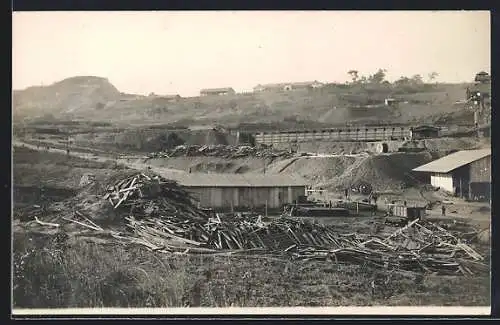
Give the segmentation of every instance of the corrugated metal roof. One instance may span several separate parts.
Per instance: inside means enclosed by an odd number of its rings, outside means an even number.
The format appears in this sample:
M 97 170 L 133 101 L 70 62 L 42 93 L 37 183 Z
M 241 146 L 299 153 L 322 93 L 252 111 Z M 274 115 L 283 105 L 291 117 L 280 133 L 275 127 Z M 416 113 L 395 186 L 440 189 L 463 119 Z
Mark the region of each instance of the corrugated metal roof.
M 413 169 L 413 171 L 423 172 L 427 172 L 446 173 L 480 159 L 491 155 L 491 148 L 488 149 L 470 150 L 459 151 L 449 155 Z
M 306 180 L 298 176 L 274 174 L 254 174 L 250 173 L 242 174 L 224 174 L 190 173 L 174 174 L 171 176 L 181 185 L 191 187 L 268 187 L 291 186 L 305 186 L 310 184 Z

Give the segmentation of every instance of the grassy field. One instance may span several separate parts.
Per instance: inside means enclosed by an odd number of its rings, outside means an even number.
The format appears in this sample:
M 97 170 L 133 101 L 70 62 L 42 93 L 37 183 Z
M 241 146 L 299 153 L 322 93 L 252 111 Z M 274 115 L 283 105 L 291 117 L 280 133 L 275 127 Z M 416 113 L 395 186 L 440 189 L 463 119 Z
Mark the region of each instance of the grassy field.
M 292 261 L 255 256 L 228 257 L 224 256 L 180 256 L 156 254 L 140 248 L 106 245 L 68 239 L 61 236 L 44 237 L 24 232 L 15 232 L 14 237 L 14 306 L 18 308 L 73 307 L 176 307 L 191 306 L 218 307 L 241 306 L 249 307 L 262 306 L 272 307 L 287 306 L 354 306 L 382 305 L 489 306 L 489 276 L 461 277 L 427 276 L 423 277 L 407 274 L 376 271 L 367 267 L 337 264 L 331 261 Z

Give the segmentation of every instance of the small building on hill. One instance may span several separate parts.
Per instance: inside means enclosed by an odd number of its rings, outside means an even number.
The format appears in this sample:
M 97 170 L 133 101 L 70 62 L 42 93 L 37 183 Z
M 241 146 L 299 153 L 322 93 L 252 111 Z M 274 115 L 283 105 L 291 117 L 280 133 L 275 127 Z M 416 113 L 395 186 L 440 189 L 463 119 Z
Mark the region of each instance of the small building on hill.
M 279 210 L 286 204 L 292 204 L 302 196 L 306 195 L 306 187 L 309 185 L 307 181 L 297 176 L 274 174 L 226 174 L 186 173 L 184 174 L 177 174 L 175 177 L 178 183 L 186 188 L 199 201 L 200 207 L 223 211 L 247 211 L 251 210 L 258 211 L 264 211 L 267 207 L 268 211 Z
M 480 83 L 490 83 L 491 81 L 491 77 L 487 72 L 483 71 L 477 73 L 475 77 L 475 82 Z
M 440 129 L 440 128 L 432 126 L 424 125 L 419 126 L 410 128 L 410 139 L 415 140 L 429 138 L 435 138 L 439 137 Z
M 399 102 L 397 99 L 391 98 L 386 98 L 384 101 L 385 106 L 396 107 L 398 106 Z
M 161 104 L 168 103 L 176 102 L 180 101 L 182 97 L 180 95 L 176 94 L 177 95 L 150 95 L 152 98 L 153 103 L 157 104 Z
M 316 81 L 309 81 L 305 82 L 301 82 L 283 83 L 260 84 L 253 88 L 254 92 L 277 92 L 286 91 L 310 89 L 316 89 L 321 88 L 325 85 L 323 83 Z
M 200 92 L 201 97 L 202 96 L 211 96 L 230 95 L 234 95 L 235 93 L 234 89 L 229 87 L 224 87 L 226 88 L 222 88 L 202 89 Z
M 416 172 L 424 172 L 430 174 L 430 182 L 432 186 L 437 187 L 461 197 L 467 198 L 471 200 L 478 200 L 485 201 L 490 200 L 491 196 L 490 192 L 491 182 L 491 149 L 469 150 L 459 151 L 413 169 Z

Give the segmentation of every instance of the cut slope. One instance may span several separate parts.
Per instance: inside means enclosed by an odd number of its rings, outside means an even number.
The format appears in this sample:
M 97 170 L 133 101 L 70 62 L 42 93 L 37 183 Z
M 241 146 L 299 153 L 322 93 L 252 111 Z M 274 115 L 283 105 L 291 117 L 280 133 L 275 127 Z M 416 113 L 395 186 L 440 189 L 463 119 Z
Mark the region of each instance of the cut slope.
M 312 181 L 318 186 L 324 187 L 333 190 L 341 190 L 349 187 L 362 181 L 370 183 L 375 191 L 393 190 L 405 187 L 419 185 L 423 183 L 420 175 L 411 174 L 411 170 L 416 167 L 431 161 L 433 158 L 430 153 L 398 153 L 369 156 L 359 156 L 313 157 L 303 157 L 298 159 L 292 163 L 288 167 L 281 171 L 282 173 L 297 174 Z M 280 162 L 269 167 L 269 172 L 278 172 L 283 169 L 284 163 Z

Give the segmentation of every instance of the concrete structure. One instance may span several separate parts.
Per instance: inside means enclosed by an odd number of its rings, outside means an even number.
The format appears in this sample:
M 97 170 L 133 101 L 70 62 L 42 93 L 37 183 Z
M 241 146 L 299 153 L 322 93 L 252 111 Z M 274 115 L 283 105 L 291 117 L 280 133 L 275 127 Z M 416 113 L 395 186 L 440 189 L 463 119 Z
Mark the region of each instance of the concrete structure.
M 417 167 L 412 171 L 421 172 L 425 172 L 430 174 L 430 181 L 431 185 L 441 188 L 458 196 L 467 198 L 471 200 L 490 200 L 491 174 L 491 149 L 481 149 L 479 150 L 469 150 L 459 151 L 424 165 Z
M 219 88 L 207 89 L 203 89 L 200 91 L 200 95 L 203 96 L 207 96 L 230 95 L 234 95 L 235 93 L 234 89 L 229 87 L 224 87 L 226 88 Z
M 232 210 L 236 211 L 261 210 L 280 210 L 286 204 L 292 204 L 301 196 L 306 195 L 306 189 L 308 182 L 302 178 L 277 174 L 216 174 L 196 173 L 176 174 L 175 179 L 190 192 L 199 201 L 200 207 L 209 208 L 222 211 L 228 211 Z
M 324 85 L 323 83 L 316 81 L 309 81 L 305 82 L 285 83 L 276 83 L 266 84 L 262 85 L 260 84 L 254 87 L 254 92 L 258 92 L 275 91 L 273 92 L 289 91 L 303 89 L 315 89 L 323 87 Z
M 410 139 L 415 140 L 420 139 L 431 138 L 435 138 L 439 137 L 440 128 L 431 126 L 424 125 L 410 128 Z

